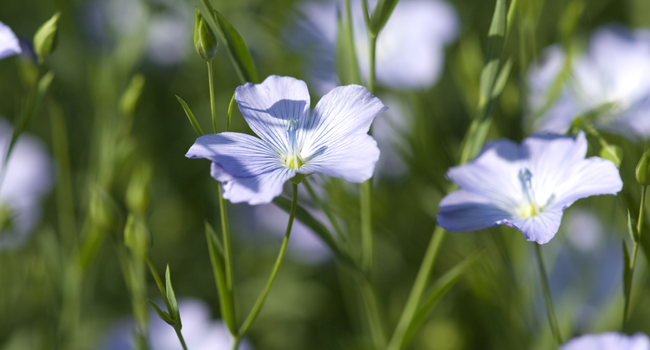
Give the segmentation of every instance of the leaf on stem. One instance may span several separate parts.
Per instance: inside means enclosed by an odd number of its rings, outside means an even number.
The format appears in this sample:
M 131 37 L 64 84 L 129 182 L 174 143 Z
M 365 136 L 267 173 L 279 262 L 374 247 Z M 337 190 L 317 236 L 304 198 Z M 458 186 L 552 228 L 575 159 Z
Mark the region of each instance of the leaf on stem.
M 232 112 L 235 100 L 235 93 L 233 93 L 231 100 L 229 104 L 227 114 L 228 112 L 228 119 L 227 124 L 226 131 L 230 131 L 231 120 Z
M 628 221 L 627 225 L 628 231 L 633 242 L 638 242 L 639 240 L 639 233 L 637 225 L 637 221 L 633 218 L 630 210 L 628 208 Z
M 627 247 L 624 240 L 622 241 L 623 248 L 623 258 L 624 262 L 623 267 L 624 271 L 623 272 L 624 286 L 625 308 L 624 323 L 627 316 L 629 305 L 631 292 L 632 282 L 633 275 L 630 266 L 630 255 Z
M 169 311 L 170 315 L 176 321 L 178 329 L 182 329 L 182 324 L 179 312 L 178 306 L 175 295 L 172 285 L 171 281 L 169 265 L 167 265 L 165 276 L 166 280 L 166 296 L 168 301 L 171 308 Z
M 161 310 L 160 307 L 151 300 L 147 299 L 148 303 L 150 304 L 161 319 L 173 327 L 176 325 L 175 321 L 171 319 L 170 315 L 166 312 Z
M 383 28 L 390 17 L 395 7 L 399 0 L 379 0 L 371 16 L 370 20 L 370 24 L 369 28 L 372 34 L 377 35 Z
M 237 334 L 235 322 L 234 303 L 232 296 L 232 291 L 228 289 L 227 284 L 224 264 L 223 249 L 213 229 L 209 223 L 205 222 L 206 239 L 207 240 L 211 263 L 220 301 L 222 316 L 230 331 L 233 335 Z
M 191 124 L 198 136 L 201 136 L 206 135 L 205 134 L 199 124 L 194 115 L 189 107 L 183 99 L 177 95 L 176 96 L 176 97 L 184 110 Z
M 341 81 L 341 85 L 357 84 L 362 85 L 354 41 L 354 37 L 352 32 L 351 17 L 349 5 L 349 1 L 346 1 L 345 14 L 338 12 L 338 32 L 336 56 L 336 62 L 337 74 Z
M 426 319 L 433 308 L 440 299 L 460 278 L 478 259 L 481 255 L 483 251 L 477 251 L 465 259 L 459 264 L 450 270 L 437 280 L 425 295 L 423 299 L 422 305 L 413 318 L 405 335 L 402 344 L 403 346 L 408 342 Z
M 200 0 L 204 9 L 204 13 L 210 14 L 204 17 L 214 28 L 220 37 L 221 41 L 224 43 L 235 69 L 243 85 L 245 82 L 259 83 L 256 68 L 250 52 L 245 42 L 237 30 L 226 20 L 224 16 L 214 9 L 208 0 Z

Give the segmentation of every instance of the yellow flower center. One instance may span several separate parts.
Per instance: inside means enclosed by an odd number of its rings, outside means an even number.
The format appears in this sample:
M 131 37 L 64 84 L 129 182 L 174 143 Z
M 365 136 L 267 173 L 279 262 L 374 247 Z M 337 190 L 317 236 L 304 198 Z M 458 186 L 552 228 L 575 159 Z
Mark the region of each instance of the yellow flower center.
M 288 167 L 295 170 L 300 168 L 303 164 L 303 163 L 299 156 L 293 155 L 292 155 L 287 159 L 286 166 Z

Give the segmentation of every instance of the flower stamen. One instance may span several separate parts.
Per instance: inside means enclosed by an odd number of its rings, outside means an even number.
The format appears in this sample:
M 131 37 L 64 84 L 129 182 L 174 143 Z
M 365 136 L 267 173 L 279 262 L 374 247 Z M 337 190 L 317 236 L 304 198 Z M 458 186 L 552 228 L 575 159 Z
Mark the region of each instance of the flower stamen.
M 297 140 L 297 136 L 298 122 L 293 118 L 289 118 L 287 125 L 287 135 L 289 150 L 289 154 L 285 158 L 285 165 L 292 169 L 296 169 L 300 168 L 303 164 L 300 154 L 299 146 Z
M 520 169 L 519 174 L 519 179 L 521 183 L 523 191 L 526 197 L 528 203 L 524 207 L 522 213 L 523 217 L 531 217 L 541 213 L 541 209 L 536 202 L 534 192 L 531 181 L 532 175 L 530 171 L 526 168 L 524 169 Z

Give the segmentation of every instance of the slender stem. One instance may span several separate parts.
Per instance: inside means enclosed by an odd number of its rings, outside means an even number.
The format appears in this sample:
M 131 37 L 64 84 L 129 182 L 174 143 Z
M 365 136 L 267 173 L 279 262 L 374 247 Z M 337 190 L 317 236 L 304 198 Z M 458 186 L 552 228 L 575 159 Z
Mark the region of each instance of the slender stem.
M 234 288 L 233 285 L 233 278 L 232 257 L 230 236 L 229 227 L 226 204 L 222 194 L 222 185 L 219 181 L 218 185 L 219 199 L 221 222 L 223 241 L 224 255 L 226 275 L 227 287 L 231 294 L 232 294 Z
M 240 337 L 235 337 L 233 340 L 233 345 L 232 350 L 237 350 L 241 341 L 242 338 Z
M 232 350 L 237 350 L 237 344 L 246 333 L 258 315 L 276 278 L 282 263 L 288 244 L 297 206 L 298 192 L 298 184 L 292 184 L 293 188 L 293 197 L 287 229 L 284 237 L 280 251 L 266 285 L 263 290 L 250 313 L 245 320 L 238 333 L 235 337 L 235 346 Z
M 226 203 L 223 197 L 222 190 L 222 185 L 219 181 L 218 185 L 218 189 L 220 212 L 221 226 L 222 230 L 225 266 L 226 281 L 228 290 L 227 293 L 229 293 L 231 298 L 229 299 L 233 300 L 233 292 L 234 288 L 233 281 L 233 273 L 232 262 L 231 245 Z M 213 129 L 216 134 L 218 132 L 216 122 L 216 105 L 214 91 L 214 85 L 212 61 L 207 61 L 209 81 L 210 98 Z
M 216 114 L 216 105 L 214 93 L 214 83 L 213 72 L 212 61 L 208 60 L 209 61 L 206 61 L 208 69 L 209 83 L 210 98 L 211 108 L 212 121 L 213 127 L 214 132 L 217 133 Z
M 633 250 L 632 255 L 629 262 L 624 262 L 629 264 L 629 272 L 630 274 L 629 287 L 626 292 L 624 308 L 624 314 L 623 321 L 624 327 L 627 322 L 629 315 L 629 310 L 630 304 L 633 279 L 635 268 L 640 242 L 640 236 L 642 231 L 644 218 L 646 195 L 646 186 L 642 186 L 641 192 L 641 196 L 639 214 L 637 223 L 637 227 L 638 237 L 635 238 L 633 244 Z
M 361 282 L 361 290 L 369 323 L 371 336 L 376 349 L 385 349 L 386 339 L 383 326 L 382 325 L 377 299 L 375 291 L 370 281 L 363 276 Z
M 407 332 L 418 310 L 419 305 L 427 285 L 446 232 L 442 227 L 437 226 L 433 233 L 432 237 L 422 262 L 412 289 L 399 321 L 388 346 L 387 350 L 397 350 L 402 349 L 405 345 Z
M 562 340 L 558 326 L 557 320 L 555 314 L 550 291 L 548 283 L 547 276 L 545 268 L 540 244 L 535 244 L 541 283 L 543 291 L 547 313 L 552 332 L 555 340 L 558 345 L 562 344 Z
M 182 346 L 184 350 L 188 350 L 186 343 L 182 334 L 181 330 L 176 327 L 174 327 L 175 330 L 178 338 L 181 343 Z
M 376 49 L 377 35 L 369 33 L 369 73 L 368 88 L 373 95 L 375 92 L 376 71 L 375 67 L 376 55 Z
M 361 269 L 365 274 L 369 275 L 372 268 L 373 256 L 372 216 L 371 218 L 372 208 L 371 198 L 372 192 L 372 179 L 370 179 L 361 184 L 360 208 L 361 210 L 361 236 L 362 242 Z

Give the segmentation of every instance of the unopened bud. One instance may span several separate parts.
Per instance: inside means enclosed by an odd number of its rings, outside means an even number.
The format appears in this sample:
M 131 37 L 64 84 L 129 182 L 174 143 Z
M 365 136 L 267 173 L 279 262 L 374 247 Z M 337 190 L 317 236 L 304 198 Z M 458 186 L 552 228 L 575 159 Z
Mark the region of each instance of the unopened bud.
M 127 116 L 132 116 L 137 111 L 142 93 L 145 81 L 144 77 L 141 73 L 132 78 L 128 86 L 122 95 L 119 102 L 120 111 Z
M 645 151 L 636 167 L 635 173 L 636 179 L 642 186 L 646 186 L 650 185 L 650 180 L 649 176 L 650 170 L 650 150 Z
M 146 213 L 149 206 L 150 198 L 149 189 L 149 185 L 151 178 L 151 167 L 147 165 L 142 165 L 136 169 L 132 176 L 131 180 L 128 186 L 126 194 L 126 203 L 128 208 L 131 213 L 140 215 Z
M 198 54 L 205 60 L 210 61 L 213 59 L 217 52 L 218 44 L 215 34 L 206 22 L 198 9 L 195 18 L 195 25 L 193 37 L 194 46 Z
M 39 61 L 41 64 L 45 57 L 55 50 L 57 44 L 58 30 L 58 21 L 61 14 L 57 12 L 46 22 L 38 29 L 34 37 L 34 49 L 38 57 Z

